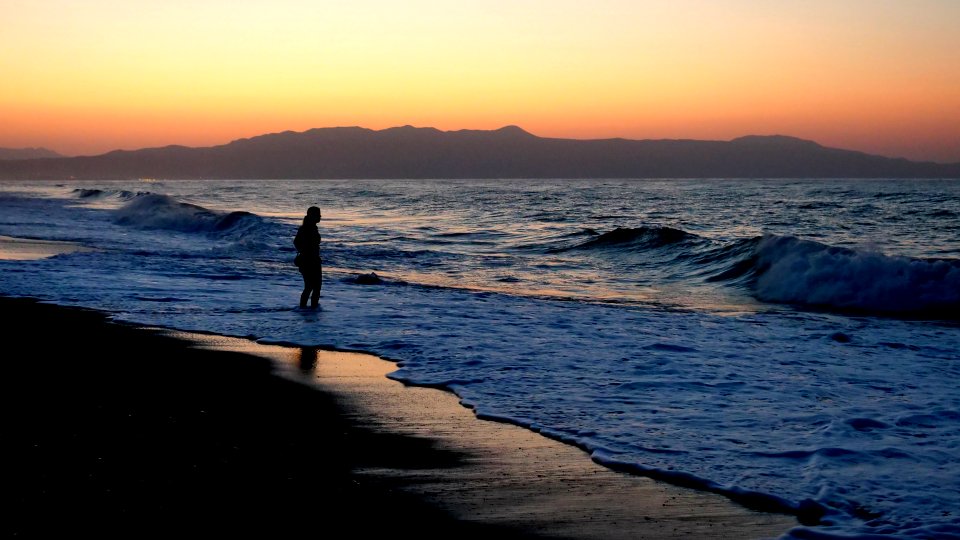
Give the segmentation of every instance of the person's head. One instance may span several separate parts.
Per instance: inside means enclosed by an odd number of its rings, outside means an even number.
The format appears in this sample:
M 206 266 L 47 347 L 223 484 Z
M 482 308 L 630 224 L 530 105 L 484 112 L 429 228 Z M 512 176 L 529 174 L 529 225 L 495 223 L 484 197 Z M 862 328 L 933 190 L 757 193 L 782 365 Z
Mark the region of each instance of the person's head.
M 321 211 L 319 207 L 315 206 L 312 206 L 308 208 L 305 218 L 304 216 L 304 224 L 317 224 L 321 219 Z

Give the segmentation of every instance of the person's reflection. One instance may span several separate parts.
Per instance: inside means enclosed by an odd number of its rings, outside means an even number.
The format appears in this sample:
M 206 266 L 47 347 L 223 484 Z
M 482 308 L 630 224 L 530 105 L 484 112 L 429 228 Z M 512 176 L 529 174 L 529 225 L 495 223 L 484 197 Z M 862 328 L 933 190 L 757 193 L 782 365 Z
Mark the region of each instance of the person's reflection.
M 301 347 L 299 351 L 299 368 L 303 374 L 312 374 L 315 370 L 318 359 L 318 349 L 314 347 Z

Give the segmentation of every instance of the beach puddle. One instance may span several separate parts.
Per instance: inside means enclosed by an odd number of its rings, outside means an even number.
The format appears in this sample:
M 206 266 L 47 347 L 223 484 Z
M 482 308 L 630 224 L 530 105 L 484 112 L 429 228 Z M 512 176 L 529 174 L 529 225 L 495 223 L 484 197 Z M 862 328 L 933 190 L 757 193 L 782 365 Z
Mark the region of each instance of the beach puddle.
M 281 376 L 308 383 L 328 382 L 332 379 L 360 379 L 377 378 L 398 386 L 403 384 L 386 379 L 386 375 L 396 369 L 396 364 L 373 355 L 362 353 L 325 350 L 311 347 L 301 347 L 265 344 L 241 338 L 166 330 L 166 334 L 177 339 L 191 342 L 199 348 L 237 352 L 257 356 L 271 360 Z

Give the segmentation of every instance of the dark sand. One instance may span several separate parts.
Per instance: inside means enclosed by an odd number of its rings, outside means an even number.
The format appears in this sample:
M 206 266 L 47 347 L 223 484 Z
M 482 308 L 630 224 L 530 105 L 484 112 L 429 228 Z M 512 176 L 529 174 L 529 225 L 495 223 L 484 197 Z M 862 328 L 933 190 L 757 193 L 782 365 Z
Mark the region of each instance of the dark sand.
M 1 529 L 8 537 L 95 536 L 99 537 L 192 536 L 342 537 L 383 534 L 431 538 L 528 537 L 611 538 L 755 538 L 777 536 L 796 523 L 792 517 L 748 511 L 721 498 L 605 469 L 591 462 L 581 451 L 514 426 L 477 420 L 451 394 L 431 389 L 408 388 L 383 377 L 391 365 L 374 357 L 256 346 L 248 341 L 174 333 L 111 323 L 96 312 L 45 305 L 22 299 L 0 298 L 5 346 L 3 378 L 4 516 Z

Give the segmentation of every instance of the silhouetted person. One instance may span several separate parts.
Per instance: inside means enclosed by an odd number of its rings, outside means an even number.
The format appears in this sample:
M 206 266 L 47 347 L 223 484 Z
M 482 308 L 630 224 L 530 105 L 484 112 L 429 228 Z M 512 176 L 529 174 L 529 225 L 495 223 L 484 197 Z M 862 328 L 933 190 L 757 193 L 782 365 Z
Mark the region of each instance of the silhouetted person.
M 304 281 L 304 288 L 300 298 L 300 307 L 306 307 L 307 298 L 311 298 L 311 307 L 317 308 L 322 285 L 322 266 L 320 254 L 320 247 L 321 237 L 317 226 L 321 219 L 320 207 L 312 206 L 308 209 L 294 240 L 294 244 L 298 253 L 298 266 Z

